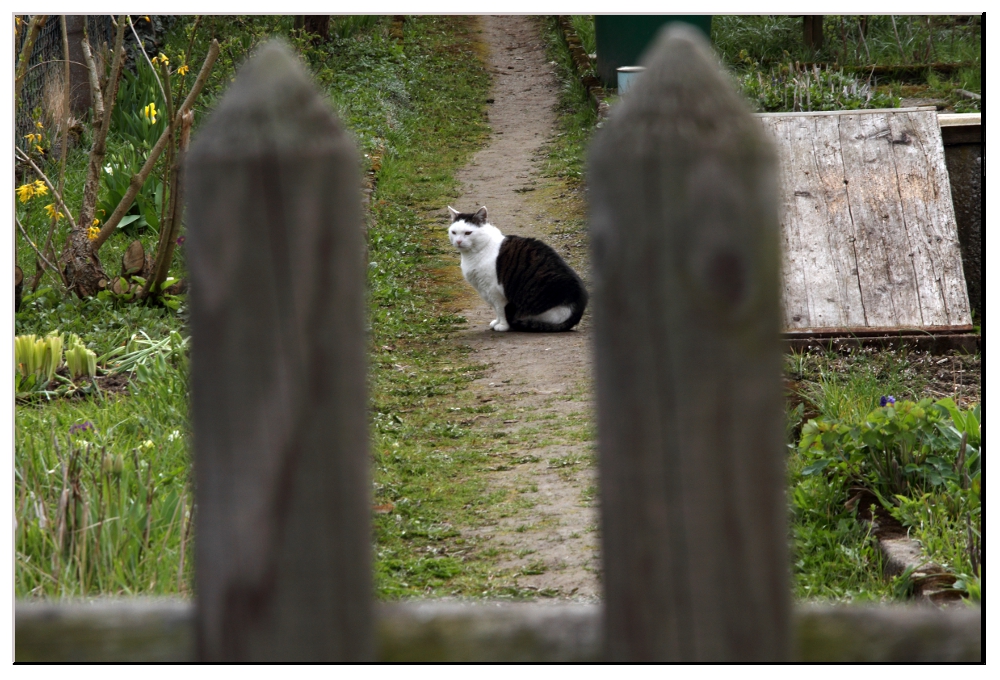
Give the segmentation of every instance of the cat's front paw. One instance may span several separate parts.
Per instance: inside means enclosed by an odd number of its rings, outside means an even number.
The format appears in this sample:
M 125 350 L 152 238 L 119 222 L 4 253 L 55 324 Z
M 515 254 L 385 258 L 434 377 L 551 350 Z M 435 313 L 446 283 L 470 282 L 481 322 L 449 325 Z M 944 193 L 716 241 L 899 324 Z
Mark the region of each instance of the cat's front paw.
M 489 326 L 491 329 L 495 327 L 497 325 L 498 321 L 498 319 L 495 319 L 490 322 Z
M 498 332 L 504 332 L 509 330 L 509 325 L 505 323 L 496 323 L 495 325 L 491 325 L 492 329 Z

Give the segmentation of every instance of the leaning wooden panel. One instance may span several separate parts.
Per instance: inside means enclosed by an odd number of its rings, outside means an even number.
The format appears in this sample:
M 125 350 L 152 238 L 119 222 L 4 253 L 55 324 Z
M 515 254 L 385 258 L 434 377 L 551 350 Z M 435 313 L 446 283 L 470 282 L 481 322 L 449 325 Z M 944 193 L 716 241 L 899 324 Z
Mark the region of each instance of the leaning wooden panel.
M 894 328 L 969 327 L 970 314 L 941 139 L 934 109 L 916 109 L 758 114 L 762 127 L 774 138 L 779 148 L 783 258 L 784 329 L 789 332 L 837 329 L 848 334 L 870 328 Z
M 590 160 L 590 218 L 595 285 L 596 366 L 607 652 L 612 660 L 779 660 L 789 657 L 789 599 L 781 389 L 779 282 L 780 251 L 774 151 L 700 34 L 680 25 L 667 31 L 651 51 L 646 70 L 594 140 Z
M 374 656 L 369 514 L 363 296 L 364 274 L 357 154 L 352 142 L 289 49 L 271 42 L 248 62 L 193 144 L 188 161 L 192 349 L 192 410 L 198 513 L 197 559 L 198 653 L 202 660 L 267 661 L 368 660 Z

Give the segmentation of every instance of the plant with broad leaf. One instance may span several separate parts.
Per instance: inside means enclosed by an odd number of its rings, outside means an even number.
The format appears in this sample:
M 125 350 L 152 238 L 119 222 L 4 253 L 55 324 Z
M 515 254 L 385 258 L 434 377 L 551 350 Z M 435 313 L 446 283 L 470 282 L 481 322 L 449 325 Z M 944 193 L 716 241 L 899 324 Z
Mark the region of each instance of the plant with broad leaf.
M 858 425 L 826 418 L 811 419 L 803 426 L 799 449 L 809 462 L 801 472 L 806 476 L 825 472 L 846 478 L 851 483 L 865 486 L 875 493 L 888 509 L 897 496 L 913 497 L 945 488 L 948 482 L 967 489 L 978 486 L 980 477 L 980 405 L 963 411 L 951 399 L 891 402 L 886 398 L 886 405 L 874 410 Z

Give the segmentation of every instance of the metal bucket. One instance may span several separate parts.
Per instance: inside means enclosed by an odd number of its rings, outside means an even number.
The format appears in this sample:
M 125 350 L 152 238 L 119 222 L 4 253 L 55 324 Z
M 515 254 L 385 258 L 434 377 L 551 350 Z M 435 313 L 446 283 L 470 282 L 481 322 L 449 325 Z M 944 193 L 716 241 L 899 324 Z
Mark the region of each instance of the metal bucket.
M 644 66 L 623 66 L 617 68 L 618 90 L 618 94 L 621 96 L 632 86 L 633 82 L 640 73 L 646 70 Z

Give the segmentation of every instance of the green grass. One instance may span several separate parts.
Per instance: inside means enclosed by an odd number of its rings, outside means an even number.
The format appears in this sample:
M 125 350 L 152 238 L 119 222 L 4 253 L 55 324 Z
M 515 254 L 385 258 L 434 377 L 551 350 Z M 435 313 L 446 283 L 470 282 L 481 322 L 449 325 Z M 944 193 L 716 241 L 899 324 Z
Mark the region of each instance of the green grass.
M 518 595 L 511 579 L 493 578 L 493 558 L 459 537 L 454 525 L 484 523 L 510 503 L 507 492 L 487 493 L 483 474 L 495 458 L 506 456 L 513 446 L 461 424 L 484 406 L 455 396 L 479 371 L 447 337 L 461 320 L 449 308 L 457 267 L 443 255 L 447 244 L 437 214 L 458 189 L 452 174 L 477 149 L 485 133 L 485 99 L 491 81 L 477 53 L 474 19 L 418 16 L 405 21 L 401 42 L 389 37 L 388 18 L 364 21 L 321 45 L 291 34 L 291 38 L 365 153 L 382 155 L 382 162 L 367 218 L 371 367 L 372 449 L 376 505 L 391 505 L 393 511 L 374 516 L 376 588 L 383 598 L 433 593 Z M 190 507 L 186 388 L 178 369 L 166 365 L 164 375 L 148 384 L 132 383 L 130 396 L 109 396 L 105 399 L 18 405 L 15 465 L 18 474 L 17 595 L 75 595 L 101 593 L 164 594 L 186 587 L 187 566 L 179 580 L 179 497 Z M 17 333 L 73 330 L 100 354 L 144 328 L 154 339 L 184 326 L 184 313 L 100 301 L 64 299 L 53 289 L 29 298 L 16 320 Z M 259 17 L 205 17 L 194 39 L 194 61 L 199 62 L 213 33 L 222 40 L 222 54 L 200 108 L 209 108 L 221 96 L 238 63 L 262 40 L 273 34 L 290 35 L 291 18 Z M 63 487 L 58 458 L 79 462 L 81 498 L 73 508 L 81 528 L 104 522 L 99 540 L 91 527 L 72 534 L 80 540 L 59 543 L 51 534 Z M 66 439 L 70 426 L 90 420 L 111 460 L 122 457 L 122 472 L 103 471 L 102 456 L 73 454 Z M 187 17 L 176 24 L 164 49 L 174 62 L 187 47 L 193 21 Z M 100 252 L 108 269 L 118 253 L 108 246 Z M 101 549 L 79 547 L 102 541 Z
M 187 442 L 190 432 L 187 415 L 187 371 L 184 356 L 151 366 L 145 380 L 133 381 L 131 396 L 18 405 L 15 420 L 15 548 L 16 552 L 15 591 L 18 596 L 81 596 L 97 594 L 165 594 L 191 591 L 191 493 L 188 482 L 190 463 Z M 93 426 L 82 432 L 71 432 L 72 426 L 89 423 Z M 182 540 L 186 559 L 181 560 Z
M 566 180 L 571 187 L 582 185 L 584 178 L 587 147 L 597 123 L 597 114 L 586 90 L 577 76 L 574 63 L 554 17 L 546 17 L 545 22 L 545 32 L 547 43 L 547 57 L 555 63 L 560 85 L 558 131 L 555 138 L 547 147 L 543 171 L 549 176 Z M 585 17 L 573 17 L 575 28 L 579 24 L 586 24 Z M 593 22 L 590 16 L 591 35 Z

